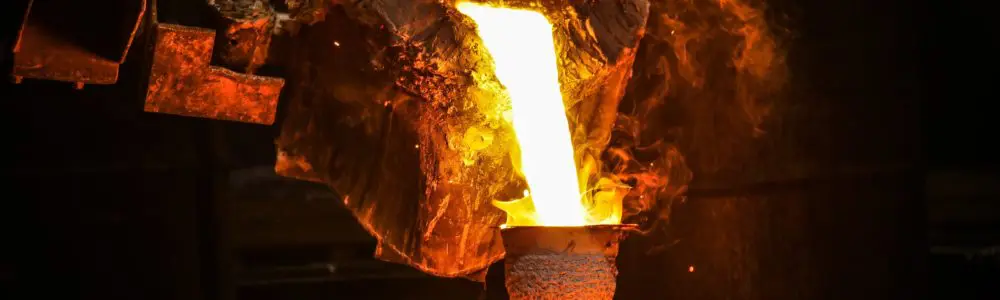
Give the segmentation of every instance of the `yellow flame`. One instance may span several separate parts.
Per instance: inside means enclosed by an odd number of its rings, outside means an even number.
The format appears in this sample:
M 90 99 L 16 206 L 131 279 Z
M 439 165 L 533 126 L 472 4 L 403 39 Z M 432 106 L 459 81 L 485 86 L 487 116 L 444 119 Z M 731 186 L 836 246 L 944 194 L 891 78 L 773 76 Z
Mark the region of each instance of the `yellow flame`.
M 530 195 L 526 190 L 525 199 L 507 202 L 494 202 L 499 207 L 508 213 L 507 226 L 539 225 L 544 226 L 582 226 L 588 224 L 588 211 L 581 199 L 581 188 L 578 179 L 573 146 L 558 77 L 558 68 L 552 26 L 543 14 L 535 11 L 496 7 L 460 1 L 455 8 L 475 21 L 480 39 L 494 60 L 494 71 L 497 78 L 505 87 L 511 101 L 512 113 L 511 120 L 520 149 L 519 165 L 530 189 Z

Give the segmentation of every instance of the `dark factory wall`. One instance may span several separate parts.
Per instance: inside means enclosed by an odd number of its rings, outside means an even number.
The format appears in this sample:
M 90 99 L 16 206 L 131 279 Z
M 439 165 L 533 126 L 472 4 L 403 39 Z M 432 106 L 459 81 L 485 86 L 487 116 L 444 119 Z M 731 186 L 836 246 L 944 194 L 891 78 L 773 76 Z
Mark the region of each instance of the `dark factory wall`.
M 635 237 L 623 246 L 620 297 L 628 299 L 921 299 L 929 292 L 925 283 L 927 242 L 925 238 L 920 110 L 924 97 L 922 53 L 917 6 L 884 2 L 848 1 L 798 1 L 791 3 L 771 1 L 775 9 L 798 12 L 789 23 L 796 37 L 789 46 L 788 63 L 791 70 L 790 96 L 775 104 L 773 117 L 764 124 L 765 135 L 753 145 L 759 152 L 718 172 L 731 174 L 696 173 L 687 202 L 675 205 L 665 238 Z

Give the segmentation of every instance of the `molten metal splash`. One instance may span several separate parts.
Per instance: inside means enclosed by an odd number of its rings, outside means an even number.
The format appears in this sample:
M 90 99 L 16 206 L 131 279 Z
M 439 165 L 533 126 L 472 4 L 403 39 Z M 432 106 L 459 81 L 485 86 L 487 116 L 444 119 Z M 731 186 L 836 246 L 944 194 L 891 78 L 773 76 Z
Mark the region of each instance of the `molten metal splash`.
M 519 146 L 519 170 L 524 176 L 530 189 L 530 195 L 526 190 L 524 198 L 513 201 L 493 203 L 508 214 L 506 226 L 580 226 L 620 221 L 620 208 L 616 218 L 608 216 L 608 211 L 596 211 L 586 204 L 592 201 L 583 201 L 581 185 L 580 178 L 576 165 L 574 150 L 559 81 L 559 75 L 552 26 L 543 14 L 534 11 L 496 7 L 460 1 L 456 6 L 459 11 L 475 21 L 478 34 L 493 60 L 494 72 L 498 81 L 504 85 L 511 102 L 511 120 Z M 592 214 L 604 217 L 595 218 Z

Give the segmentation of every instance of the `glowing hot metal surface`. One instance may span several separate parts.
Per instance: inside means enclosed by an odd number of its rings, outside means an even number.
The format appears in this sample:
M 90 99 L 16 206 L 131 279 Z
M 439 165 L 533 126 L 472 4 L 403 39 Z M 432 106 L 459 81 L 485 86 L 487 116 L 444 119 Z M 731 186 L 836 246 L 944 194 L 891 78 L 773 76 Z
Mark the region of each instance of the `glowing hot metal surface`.
M 574 157 L 574 151 L 559 82 L 557 61 L 552 26 L 543 14 L 534 11 L 495 7 L 461 1 L 456 6 L 459 11 L 475 21 L 479 36 L 494 61 L 494 71 L 497 78 L 505 87 L 512 103 L 512 123 L 520 149 L 521 168 L 530 189 L 530 199 L 523 199 L 518 201 L 530 201 L 533 206 L 534 212 L 516 211 L 511 209 L 529 210 L 531 206 L 497 204 L 509 214 L 530 215 L 526 224 L 510 224 L 510 218 L 507 225 L 576 226 L 587 225 L 587 210 L 581 200 L 581 189 Z

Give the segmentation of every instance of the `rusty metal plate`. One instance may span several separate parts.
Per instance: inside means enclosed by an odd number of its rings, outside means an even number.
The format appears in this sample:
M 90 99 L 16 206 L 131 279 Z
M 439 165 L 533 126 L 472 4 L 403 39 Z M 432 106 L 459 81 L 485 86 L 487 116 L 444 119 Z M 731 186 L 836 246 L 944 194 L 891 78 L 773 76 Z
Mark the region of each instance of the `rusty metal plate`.
M 143 0 L 115 0 L 114 4 L 113 15 L 121 16 L 121 21 L 126 23 L 123 27 L 117 18 L 96 20 L 91 17 L 83 16 L 67 12 L 75 11 L 74 5 L 88 5 L 84 3 L 65 3 L 61 1 L 29 1 L 14 49 L 14 64 L 12 72 L 15 82 L 20 82 L 23 78 L 27 78 L 73 82 L 80 88 L 85 84 L 112 84 L 117 82 L 119 65 L 123 63 L 143 17 L 147 2 Z
M 270 125 L 274 122 L 277 106 L 278 98 L 285 81 L 280 78 L 243 74 L 220 67 L 210 65 L 215 35 L 214 30 L 171 24 L 156 24 L 152 64 L 144 111 L 151 112 Z
M 68 41 L 57 38 L 45 29 L 27 24 L 22 30 L 22 36 L 15 51 L 12 75 L 18 82 L 23 78 L 27 78 L 74 82 L 80 82 L 88 84 L 112 84 L 117 82 L 119 65 L 116 61 L 100 57 Z

